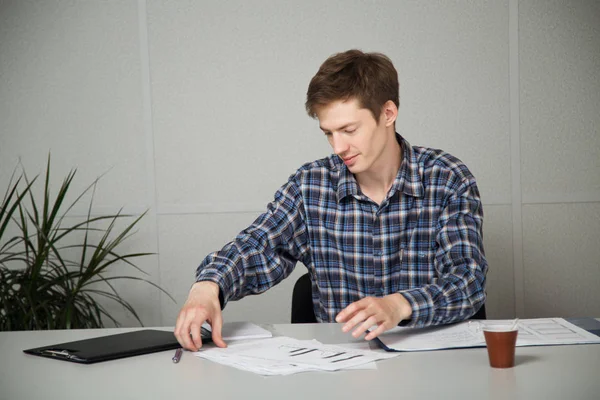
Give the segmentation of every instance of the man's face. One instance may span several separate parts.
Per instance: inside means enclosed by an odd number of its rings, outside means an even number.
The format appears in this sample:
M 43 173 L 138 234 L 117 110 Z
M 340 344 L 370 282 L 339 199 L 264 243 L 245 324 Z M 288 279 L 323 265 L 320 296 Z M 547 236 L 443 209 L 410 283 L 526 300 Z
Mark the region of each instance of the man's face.
M 317 110 L 317 117 L 320 123 L 320 127 L 325 134 L 335 154 L 339 156 L 354 175 L 370 171 L 383 152 L 386 143 L 388 134 L 383 119 L 378 123 L 368 109 L 360 108 L 357 99 L 350 99 L 346 101 L 336 101 Z

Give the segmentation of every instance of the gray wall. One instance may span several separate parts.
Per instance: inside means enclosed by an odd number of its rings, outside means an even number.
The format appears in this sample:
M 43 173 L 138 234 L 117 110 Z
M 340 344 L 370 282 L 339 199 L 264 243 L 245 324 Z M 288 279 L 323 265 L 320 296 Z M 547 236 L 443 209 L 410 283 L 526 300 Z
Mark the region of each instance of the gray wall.
M 487 307 L 490 318 L 600 315 L 600 69 L 600 3 L 596 1 L 507 0 L 503 1 L 211 1 L 65 1 L 0 0 L 0 193 L 19 158 L 30 174 L 42 172 L 48 151 L 52 152 L 55 183 L 72 167 L 78 168 L 76 189 L 82 189 L 105 171 L 96 194 L 95 213 L 113 212 L 123 206 L 132 214 L 151 209 L 127 250 L 157 252 L 139 263 L 152 279 L 177 297 L 178 304 L 136 282 L 118 286 L 139 311 L 146 325 L 172 325 L 193 281 L 195 268 L 207 253 L 219 248 L 253 220 L 264 208 L 276 190 L 301 163 L 329 155 L 330 149 L 314 121 L 307 117 L 302 107 L 308 82 L 326 56 L 351 48 L 384 52 L 392 58 L 400 74 L 401 100 L 397 128 L 411 143 L 445 149 L 465 161 L 478 179 L 485 209 L 485 245 L 490 264 Z M 299 264 L 292 277 L 266 294 L 231 303 L 224 312 L 227 320 L 288 322 L 291 287 L 304 268 Z M 115 307 L 125 326 L 134 323 Z M 83 206 L 74 210 L 74 217 L 85 212 Z

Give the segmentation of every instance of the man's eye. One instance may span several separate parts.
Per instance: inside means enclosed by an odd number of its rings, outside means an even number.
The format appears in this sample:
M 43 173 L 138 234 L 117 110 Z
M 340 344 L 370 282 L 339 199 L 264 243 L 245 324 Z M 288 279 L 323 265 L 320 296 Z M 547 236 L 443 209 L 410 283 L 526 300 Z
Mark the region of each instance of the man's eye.
M 349 134 L 356 132 L 354 131 L 356 131 L 355 127 L 354 129 L 348 129 L 344 131 Z

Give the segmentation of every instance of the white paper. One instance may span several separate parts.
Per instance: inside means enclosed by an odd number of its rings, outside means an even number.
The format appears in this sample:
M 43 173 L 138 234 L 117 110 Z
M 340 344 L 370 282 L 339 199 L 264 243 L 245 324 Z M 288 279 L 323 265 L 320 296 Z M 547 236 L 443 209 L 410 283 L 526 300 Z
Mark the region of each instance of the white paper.
M 252 348 L 259 342 L 269 341 L 272 339 L 261 339 L 263 340 L 245 341 L 235 341 L 228 343 L 228 347 L 224 349 L 216 347 L 214 344 L 208 344 L 202 348 L 199 352 L 193 353 L 197 356 L 221 364 L 263 375 L 287 375 L 302 372 L 310 371 L 312 369 L 284 362 L 269 360 L 248 358 L 239 355 L 239 353 Z
M 488 325 L 504 325 L 511 324 L 513 320 L 487 320 L 485 321 L 468 321 L 451 325 L 418 329 L 402 327 L 398 327 L 384 333 L 378 337 L 389 349 L 400 351 L 416 351 L 485 346 L 485 339 L 483 335 L 483 326 Z M 518 325 L 517 346 L 553 345 L 570 344 L 600 343 L 600 337 L 590 333 L 576 326 L 561 318 L 541 318 L 539 319 L 520 319 Z
M 358 342 L 348 343 L 335 344 L 337 346 L 354 350 L 358 350 L 371 351 L 375 348 L 376 350 L 381 351 L 376 345 L 372 346 L 370 345 L 371 341 L 362 341 Z M 347 369 L 356 370 L 377 370 L 377 365 L 375 361 L 368 363 L 352 367 L 348 367 Z
M 255 324 L 249 322 L 245 322 L 229 322 L 222 325 L 222 337 L 224 341 L 237 340 L 257 339 L 264 338 L 271 338 L 273 333 Z M 210 331 L 211 331 L 211 326 L 206 323 L 202 326 Z
M 315 340 L 299 340 L 287 337 L 275 337 L 275 338 L 245 342 L 235 342 L 224 349 L 218 348 L 213 345 L 204 346 L 200 351 L 195 353 L 196 356 L 226 365 L 264 375 L 286 375 L 294 373 L 317 370 L 324 371 L 334 371 L 369 364 L 376 360 L 394 357 L 398 353 L 388 353 L 384 352 L 349 348 L 331 345 L 324 345 Z
M 546 319 L 533 319 L 527 320 L 523 323 L 519 322 L 519 331 L 517 341 L 517 346 L 554 345 L 600 343 L 600 337 L 593 334 L 561 318 L 548 318 Z

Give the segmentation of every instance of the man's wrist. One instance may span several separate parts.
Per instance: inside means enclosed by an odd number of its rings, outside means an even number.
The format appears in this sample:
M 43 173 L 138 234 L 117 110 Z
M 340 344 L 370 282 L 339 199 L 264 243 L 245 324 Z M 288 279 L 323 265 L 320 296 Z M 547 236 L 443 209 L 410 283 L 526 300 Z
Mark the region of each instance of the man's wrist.
M 191 294 L 199 291 L 208 292 L 215 295 L 216 296 L 218 296 L 220 289 L 218 284 L 212 281 L 199 281 L 195 283 L 191 286 L 190 293 Z
M 394 297 L 399 309 L 401 318 L 402 320 L 406 320 L 411 318 L 412 314 L 412 307 L 408 300 L 400 293 L 394 293 L 392 296 Z
M 225 302 L 223 292 L 220 287 L 216 282 L 207 280 L 205 281 L 199 281 L 193 284 L 190 290 L 189 295 L 191 295 L 195 292 L 200 291 L 208 292 L 214 295 L 219 300 L 221 311 L 224 307 Z

